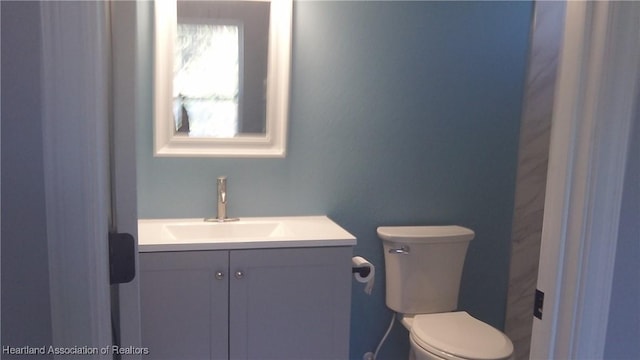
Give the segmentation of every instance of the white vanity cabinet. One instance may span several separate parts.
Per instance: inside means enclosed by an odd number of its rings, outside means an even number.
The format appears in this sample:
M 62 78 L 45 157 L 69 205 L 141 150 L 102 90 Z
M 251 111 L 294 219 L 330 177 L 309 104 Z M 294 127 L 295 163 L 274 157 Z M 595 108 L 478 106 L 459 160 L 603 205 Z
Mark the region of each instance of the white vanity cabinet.
M 140 253 L 140 273 L 142 345 L 149 348 L 151 359 L 348 359 L 352 246 L 329 247 L 155 252 Z
M 229 254 L 225 251 L 186 251 L 184 252 L 160 252 L 140 253 L 140 287 L 142 344 L 150 350 L 150 359 L 228 359 L 228 315 L 229 295 L 228 266 Z

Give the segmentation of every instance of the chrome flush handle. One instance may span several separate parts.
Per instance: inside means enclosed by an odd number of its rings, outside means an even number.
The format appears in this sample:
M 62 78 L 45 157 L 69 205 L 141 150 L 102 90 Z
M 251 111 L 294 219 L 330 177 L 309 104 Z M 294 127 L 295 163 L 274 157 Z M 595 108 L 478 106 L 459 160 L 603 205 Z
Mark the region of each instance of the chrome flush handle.
M 400 248 L 390 249 L 389 248 L 388 253 L 392 254 L 409 255 L 410 253 L 410 247 L 408 246 L 401 246 Z

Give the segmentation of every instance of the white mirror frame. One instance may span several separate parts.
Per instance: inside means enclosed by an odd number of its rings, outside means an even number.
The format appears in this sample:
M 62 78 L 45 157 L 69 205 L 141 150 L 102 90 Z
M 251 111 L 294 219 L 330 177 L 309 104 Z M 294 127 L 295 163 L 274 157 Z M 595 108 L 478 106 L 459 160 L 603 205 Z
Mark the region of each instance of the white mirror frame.
M 286 142 L 289 102 L 291 50 L 292 0 L 271 0 L 269 32 L 267 80 L 266 135 L 242 135 L 232 138 L 200 138 L 175 135 L 172 106 L 173 64 L 173 40 L 177 30 L 177 19 L 176 0 L 155 0 L 154 5 L 155 26 L 154 75 L 154 156 L 163 157 L 284 157 L 286 153 Z

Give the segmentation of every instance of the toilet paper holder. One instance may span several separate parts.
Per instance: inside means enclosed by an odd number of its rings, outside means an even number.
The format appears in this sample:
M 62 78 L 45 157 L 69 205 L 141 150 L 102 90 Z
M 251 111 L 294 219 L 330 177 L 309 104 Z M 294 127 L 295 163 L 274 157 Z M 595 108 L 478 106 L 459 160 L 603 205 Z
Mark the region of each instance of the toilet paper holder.
M 355 267 L 352 267 L 352 273 L 358 273 L 361 277 L 365 277 L 369 275 L 371 271 L 371 268 L 367 266 L 357 267 L 353 266 Z

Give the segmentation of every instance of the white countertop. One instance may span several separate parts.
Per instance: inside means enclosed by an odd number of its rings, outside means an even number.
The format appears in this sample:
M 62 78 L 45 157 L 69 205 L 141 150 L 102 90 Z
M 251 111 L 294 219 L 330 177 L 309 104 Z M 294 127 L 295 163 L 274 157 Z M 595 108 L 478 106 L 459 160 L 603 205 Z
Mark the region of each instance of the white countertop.
M 215 222 L 205 222 L 203 218 L 187 219 L 138 219 L 138 234 L 139 252 L 183 251 L 206 250 L 220 250 L 272 248 L 307 247 L 356 246 L 356 238 L 326 216 L 293 216 L 291 217 L 250 217 L 242 218 L 238 221 L 221 223 Z

